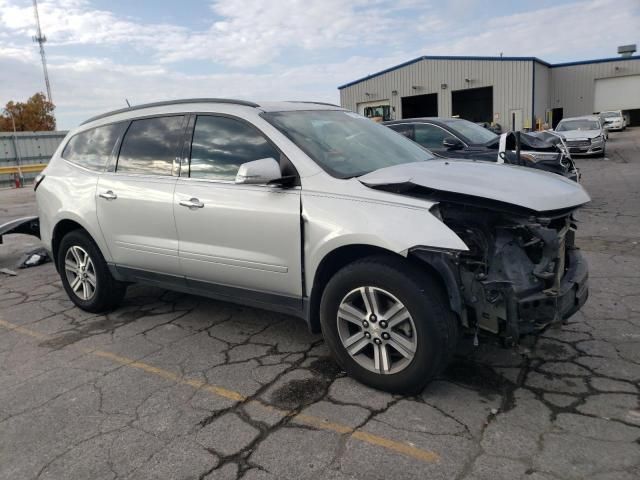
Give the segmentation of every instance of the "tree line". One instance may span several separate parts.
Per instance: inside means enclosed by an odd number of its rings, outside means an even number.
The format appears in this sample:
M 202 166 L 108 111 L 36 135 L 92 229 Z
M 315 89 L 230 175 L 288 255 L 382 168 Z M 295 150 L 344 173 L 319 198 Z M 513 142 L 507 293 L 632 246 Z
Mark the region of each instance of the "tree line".
M 0 131 L 13 131 L 13 122 L 15 122 L 15 131 L 52 131 L 56 129 L 56 121 L 53 113 L 56 106 L 47 100 L 47 97 L 43 93 L 39 92 L 30 97 L 26 102 L 19 102 L 9 101 L 0 113 Z

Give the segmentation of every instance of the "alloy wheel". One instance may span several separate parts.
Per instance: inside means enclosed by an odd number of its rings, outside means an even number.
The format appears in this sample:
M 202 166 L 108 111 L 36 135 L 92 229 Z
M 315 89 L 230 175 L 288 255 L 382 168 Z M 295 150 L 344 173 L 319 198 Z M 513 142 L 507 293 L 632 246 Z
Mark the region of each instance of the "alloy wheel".
M 378 287 L 365 286 L 353 290 L 346 295 L 340 303 L 337 315 L 338 334 L 345 350 L 359 365 L 370 371 L 380 374 L 392 374 L 400 372 L 410 364 L 416 354 L 417 344 L 417 334 L 413 318 L 403 303 L 390 293 Z
M 77 297 L 84 301 L 90 300 L 95 294 L 97 282 L 96 281 L 96 274 L 94 265 L 88 253 L 80 246 L 74 245 L 67 250 L 64 267 L 67 280 L 72 290 Z

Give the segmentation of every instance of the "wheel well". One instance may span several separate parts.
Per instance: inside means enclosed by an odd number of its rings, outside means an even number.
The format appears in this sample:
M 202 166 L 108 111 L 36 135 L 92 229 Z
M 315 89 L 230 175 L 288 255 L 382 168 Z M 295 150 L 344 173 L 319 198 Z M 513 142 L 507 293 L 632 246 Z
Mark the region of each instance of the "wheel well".
M 62 220 L 57 223 L 53 231 L 52 240 L 52 247 L 53 261 L 57 269 L 57 263 L 58 251 L 60 243 L 62 239 L 68 233 L 75 230 L 81 230 L 86 231 L 80 224 L 72 220 Z
M 398 255 L 383 248 L 367 245 L 356 244 L 340 247 L 327 254 L 322 260 L 317 269 L 315 274 L 309 302 L 309 313 L 308 317 L 310 330 L 315 333 L 319 333 L 321 330 L 319 314 L 321 298 L 327 283 L 337 271 L 348 264 L 360 259 L 370 256 L 383 254 L 393 256 Z
M 334 274 L 343 267 L 357 260 L 374 255 L 400 256 L 386 249 L 369 245 L 349 245 L 337 249 L 329 253 L 321 262 L 315 274 L 309 304 L 309 312 L 308 317 L 310 330 L 314 333 L 319 333 L 321 330 L 319 314 L 321 297 L 327 284 Z M 454 284 L 446 281 L 444 274 L 435 262 L 429 262 L 410 255 L 406 260 L 411 264 L 428 273 L 441 285 L 444 291 L 450 298 L 452 310 L 459 316 L 460 312 L 454 299 L 459 293 Z

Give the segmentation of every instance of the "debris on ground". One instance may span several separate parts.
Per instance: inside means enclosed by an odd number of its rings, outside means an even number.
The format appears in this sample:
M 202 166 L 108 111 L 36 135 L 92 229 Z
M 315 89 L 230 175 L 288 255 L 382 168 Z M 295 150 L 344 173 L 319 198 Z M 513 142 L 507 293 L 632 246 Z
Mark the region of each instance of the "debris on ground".
M 18 264 L 18 268 L 27 268 L 40 265 L 50 261 L 50 259 L 45 249 L 43 248 L 38 248 L 29 252 L 28 252 L 23 256 Z
M 2 268 L 0 269 L 0 273 L 2 273 L 11 276 L 16 276 L 17 274 L 16 272 L 7 268 Z

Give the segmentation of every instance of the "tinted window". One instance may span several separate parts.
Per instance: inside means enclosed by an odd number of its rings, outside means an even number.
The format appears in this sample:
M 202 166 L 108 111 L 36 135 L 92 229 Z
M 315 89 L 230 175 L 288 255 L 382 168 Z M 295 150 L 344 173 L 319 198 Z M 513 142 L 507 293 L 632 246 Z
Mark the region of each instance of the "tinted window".
M 162 175 L 172 175 L 173 161 L 177 155 L 182 133 L 183 116 L 172 116 L 137 120 L 132 122 L 124 137 L 117 164 L 117 172 L 128 173 Z
M 451 129 L 463 136 L 471 144 L 475 145 L 488 143 L 497 140 L 498 136 L 493 132 L 481 126 L 469 121 L 462 119 L 444 119 L 443 122 Z
M 415 134 L 414 140 L 421 145 L 427 148 L 442 148 L 444 138 L 453 136 L 448 132 L 436 126 L 425 124 L 415 124 Z
M 196 121 L 191 150 L 190 176 L 194 178 L 204 178 L 222 180 L 234 180 L 240 165 L 247 162 L 270 157 L 279 160 L 280 156 L 278 152 L 257 129 L 241 121 L 225 117 L 207 116 L 199 116 Z
M 395 125 L 390 125 L 389 127 L 393 130 L 397 132 L 410 139 L 413 139 L 414 133 L 414 129 L 413 125 L 409 124 L 397 124 Z
M 119 135 L 120 135 L 127 124 L 121 123 L 99 127 L 82 132 L 72 137 L 64 149 L 62 155 L 63 158 L 86 168 L 97 171 L 103 170 L 108 160 Z
M 344 111 L 317 110 L 307 111 L 273 112 L 263 114 L 263 118 L 271 123 L 298 146 L 323 169 L 338 178 L 347 178 L 363 175 L 378 169 L 395 165 L 430 160 L 434 158 L 432 154 L 412 141 L 392 131 L 388 128 L 357 114 Z

